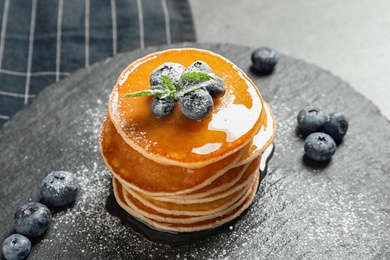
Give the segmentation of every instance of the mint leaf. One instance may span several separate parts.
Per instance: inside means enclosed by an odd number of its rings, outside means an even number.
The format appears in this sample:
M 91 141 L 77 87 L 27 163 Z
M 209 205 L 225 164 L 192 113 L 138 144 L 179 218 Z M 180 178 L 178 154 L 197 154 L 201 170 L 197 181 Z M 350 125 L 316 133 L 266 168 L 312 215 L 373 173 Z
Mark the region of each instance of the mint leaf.
M 171 78 L 165 75 L 162 75 L 162 84 L 161 86 L 162 94 L 156 96 L 161 99 L 174 99 L 176 94 L 176 88 L 173 84 Z
M 165 75 L 162 75 L 163 88 L 166 88 L 170 90 L 171 91 L 176 91 L 176 87 L 174 86 L 172 81 L 170 77 Z
M 197 84 L 210 80 L 215 78 L 211 75 L 207 73 L 203 72 L 190 72 L 181 75 L 181 80 L 184 80 L 188 82 Z
M 139 92 L 133 92 L 128 94 L 127 93 L 125 97 L 127 98 L 134 97 L 149 96 L 154 95 L 158 95 L 156 96 L 163 94 L 163 91 L 161 87 L 160 88 L 156 88 L 147 90 L 137 91 Z
M 176 99 L 180 99 L 182 97 L 186 94 L 207 86 L 211 83 L 209 82 L 215 80 L 214 74 L 210 74 L 205 72 L 197 71 L 195 72 L 190 72 L 182 74 L 180 78 L 180 84 L 177 89 L 176 98 Z
M 191 85 L 189 87 L 183 88 L 178 91 L 176 95 L 177 99 L 180 99 L 182 97 L 186 94 L 194 91 L 201 88 L 205 88 L 208 84 L 209 86 L 209 82 L 203 82 L 203 83 Z
M 215 78 L 210 74 L 203 72 L 189 72 L 181 75 L 180 79 L 179 84 L 175 86 L 169 76 L 163 75 L 161 77 L 162 81 L 162 85 L 151 86 L 150 89 L 126 94 L 126 98 L 138 97 L 145 96 L 156 96 L 160 99 L 171 99 L 178 100 L 186 94 L 194 91 L 200 88 L 206 87 L 209 83 L 210 80 L 215 80 Z

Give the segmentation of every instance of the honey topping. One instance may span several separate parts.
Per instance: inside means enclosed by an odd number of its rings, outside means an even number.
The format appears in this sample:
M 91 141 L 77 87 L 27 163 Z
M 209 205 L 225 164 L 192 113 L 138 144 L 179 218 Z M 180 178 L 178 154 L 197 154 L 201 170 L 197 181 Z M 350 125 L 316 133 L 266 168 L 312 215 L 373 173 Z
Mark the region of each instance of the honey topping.
M 101 146 L 103 155 L 107 165 L 112 171 L 116 173 L 117 178 L 124 182 L 128 185 L 145 193 L 157 195 L 166 195 L 172 193 L 183 193 L 183 191 L 189 191 L 206 185 L 234 166 L 244 153 L 246 153 L 249 147 L 245 147 L 233 154 L 217 162 L 201 168 L 190 170 L 187 168 L 169 165 L 161 165 L 153 161 L 146 158 L 125 143 L 114 127 L 109 117 L 106 117 L 103 123 L 102 130 Z M 232 169 L 231 172 L 240 170 L 241 169 Z
M 196 49 L 174 49 L 148 55 L 130 64 L 121 74 L 111 94 L 109 105 L 109 114 L 116 129 L 126 143 L 147 158 L 160 163 L 195 169 L 220 160 L 242 149 L 259 132 L 265 117 L 262 98 L 258 90 L 251 80 L 238 68 L 234 64 L 222 57 L 208 51 Z M 151 111 L 149 105 L 152 97 L 125 98 L 126 94 L 150 88 L 149 77 L 155 68 L 168 61 L 179 63 L 186 67 L 199 59 L 207 63 L 215 74 L 224 80 L 226 91 L 223 97 L 214 99 L 214 108 L 211 114 L 207 118 L 198 121 L 187 118 L 181 111 L 177 104 L 169 116 L 162 118 L 157 118 Z
M 264 169 L 275 135 L 276 125 L 270 106 L 264 102 L 257 88 L 244 72 L 223 57 L 205 50 L 193 49 L 172 49 L 148 55 L 130 64 L 122 73 L 112 91 L 109 101 L 109 112 L 102 123 L 99 140 L 103 159 L 113 175 L 113 189 L 116 200 L 125 211 L 153 228 L 161 231 L 178 232 L 194 232 L 217 227 L 239 216 L 250 204 L 255 196 L 259 181 L 259 168 Z M 175 79 L 175 89 L 171 88 L 176 103 L 172 110 L 171 101 L 168 114 L 160 114 L 150 108 L 150 104 L 154 94 L 160 95 L 159 85 L 154 85 L 152 96 L 144 96 L 146 90 L 150 89 L 150 75 L 160 65 L 172 62 L 179 66 L 182 71 L 191 69 L 190 65 L 200 61 L 206 63 L 215 75 L 223 80 L 224 95 L 214 95 L 213 104 L 202 117 L 190 117 L 187 111 L 197 111 L 200 105 L 183 109 L 182 97 L 189 98 L 182 92 L 173 92 L 187 89 L 180 87 L 183 82 Z M 165 75 L 161 78 L 167 82 L 171 79 Z M 187 75 L 183 72 L 181 80 Z M 206 103 L 210 105 L 211 96 Z M 175 72 L 174 77 L 182 72 Z M 166 97 L 156 96 L 162 99 Z

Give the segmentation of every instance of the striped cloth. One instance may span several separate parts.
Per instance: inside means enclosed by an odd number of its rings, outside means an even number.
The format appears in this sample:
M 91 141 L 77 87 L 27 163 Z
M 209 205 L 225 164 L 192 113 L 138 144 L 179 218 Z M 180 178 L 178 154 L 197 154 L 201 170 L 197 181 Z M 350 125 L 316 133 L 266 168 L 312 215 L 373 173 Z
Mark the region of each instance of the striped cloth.
M 70 75 L 76 69 L 87 67 L 96 62 L 118 53 L 154 45 L 167 44 L 188 41 L 195 41 L 195 34 L 191 11 L 188 1 L 184 0 L 0 0 L 0 19 L 1 23 L 0 46 L 0 127 L 16 112 L 32 102 L 35 96 L 48 85 Z

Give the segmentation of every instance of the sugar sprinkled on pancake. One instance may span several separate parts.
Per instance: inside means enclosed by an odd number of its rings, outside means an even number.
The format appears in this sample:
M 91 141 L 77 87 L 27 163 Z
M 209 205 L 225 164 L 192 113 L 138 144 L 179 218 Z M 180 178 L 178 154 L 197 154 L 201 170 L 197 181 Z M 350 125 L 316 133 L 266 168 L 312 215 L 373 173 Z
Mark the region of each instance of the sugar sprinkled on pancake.
M 110 119 L 106 118 L 103 123 L 102 130 L 102 134 L 106 136 L 102 141 L 102 152 L 107 164 L 116 177 L 128 186 L 141 192 L 156 196 L 161 196 L 188 193 L 192 190 L 196 190 L 204 186 L 216 178 L 223 178 L 223 174 L 232 167 L 247 163 L 260 156 L 263 151 L 272 141 L 275 134 L 275 123 L 269 105 L 265 103 L 266 118 L 259 132 L 254 138 L 246 154 L 242 158 L 238 152 L 218 162 L 203 168 L 190 170 L 181 167 L 161 165 L 144 157 L 126 144 L 117 132 Z M 189 181 L 188 175 L 197 180 Z M 231 171 L 229 178 L 235 178 Z M 239 164 L 235 165 L 238 159 L 240 159 Z M 125 166 L 131 165 L 130 168 Z
M 159 164 L 152 160 L 146 158 L 124 142 L 120 135 L 118 134 L 109 117 L 107 117 L 103 122 L 101 134 L 101 151 L 106 164 L 117 178 L 121 180 L 134 189 L 153 195 L 173 195 L 188 192 L 206 185 L 214 180 L 233 167 L 236 163 L 250 147 L 245 147 L 233 154 L 217 162 L 198 169 L 190 169 L 178 166 L 164 165 Z
M 259 167 L 264 168 L 264 162 L 267 158 L 275 135 L 275 122 L 270 105 L 264 102 L 258 89 L 242 70 L 228 60 L 214 53 L 204 50 L 186 48 L 166 50 L 148 55 L 130 64 L 121 74 L 110 96 L 108 113 L 103 121 L 99 140 L 103 159 L 113 174 L 113 188 L 115 197 L 119 205 L 127 212 L 139 220 L 158 230 L 172 232 L 191 232 L 214 228 L 230 221 L 240 215 L 251 203 L 255 196 L 259 181 Z M 209 65 L 213 73 L 222 79 L 226 87 L 226 93 L 221 97 L 213 98 L 213 108 L 209 116 L 201 120 L 192 120 L 185 116 L 177 104 L 167 117 L 159 118 L 152 113 L 149 105 L 153 97 L 147 96 L 126 99 L 126 94 L 144 90 L 150 87 L 149 78 L 153 70 L 165 62 L 175 62 L 187 67 L 199 59 Z
M 111 94 L 109 101 L 109 115 L 118 132 L 126 143 L 144 156 L 161 164 L 175 165 L 188 168 L 199 168 L 222 159 L 238 151 L 248 143 L 259 130 L 265 115 L 261 95 L 252 81 L 236 66 L 226 59 L 209 51 L 194 49 L 174 49 L 148 55 L 130 64 L 122 73 Z M 170 116 L 165 118 L 158 118 L 149 110 L 150 97 L 140 97 L 126 100 L 125 95 L 131 92 L 146 90 L 149 86 L 149 76 L 153 70 L 168 60 L 187 66 L 198 60 L 206 62 L 217 76 L 225 82 L 226 92 L 224 96 L 214 100 L 214 108 L 210 116 L 202 120 L 195 121 L 185 117 L 177 105 Z

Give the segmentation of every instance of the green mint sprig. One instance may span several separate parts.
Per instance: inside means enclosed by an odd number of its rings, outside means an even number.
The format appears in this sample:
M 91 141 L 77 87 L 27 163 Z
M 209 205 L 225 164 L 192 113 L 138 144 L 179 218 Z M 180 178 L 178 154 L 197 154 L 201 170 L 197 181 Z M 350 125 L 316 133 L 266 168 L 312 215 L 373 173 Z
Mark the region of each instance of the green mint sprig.
M 170 77 L 162 74 L 162 84 L 160 85 L 153 86 L 149 89 L 136 92 L 129 93 L 124 97 L 128 98 L 146 96 L 156 96 L 160 99 L 171 99 L 178 100 L 186 94 L 194 91 L 200 88 L 205 87 L 212 81 L 216 78 L 207 73 L 203 72 L 189 72 L 181 75 L 178 85 L 174 85 Z
M 198 71 L 199 72 L 190 72 L 182 74 L 180 78 L 180 81 L 185 81 L 189 83 L 197 84 L 210 80 L 215 79 L 212 75 L 207 73 Z

